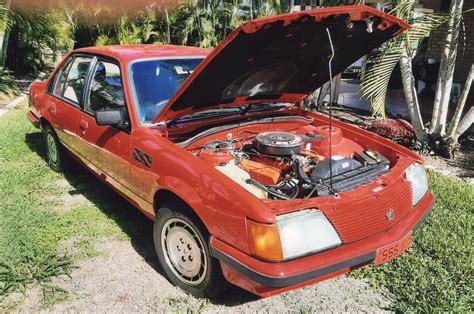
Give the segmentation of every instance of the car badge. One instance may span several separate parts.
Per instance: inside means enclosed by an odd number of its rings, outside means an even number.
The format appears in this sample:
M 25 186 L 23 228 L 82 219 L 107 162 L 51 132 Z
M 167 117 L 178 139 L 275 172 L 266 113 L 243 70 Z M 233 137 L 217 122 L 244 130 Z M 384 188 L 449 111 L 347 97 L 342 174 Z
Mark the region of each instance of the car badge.
M 390 208 L 387 212 L 386 215 L 387 220 L 391 221 L 392 219 L 393 221 L 394 215 L 395 217 L 394 210 Z

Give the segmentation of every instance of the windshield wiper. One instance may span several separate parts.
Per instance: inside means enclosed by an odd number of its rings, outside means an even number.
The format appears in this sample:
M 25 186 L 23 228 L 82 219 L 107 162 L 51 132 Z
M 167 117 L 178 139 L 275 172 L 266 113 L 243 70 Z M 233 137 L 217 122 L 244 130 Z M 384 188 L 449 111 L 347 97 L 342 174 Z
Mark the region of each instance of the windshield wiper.
M 250 112 L 254 112 L 272 110 L 286 108 L 288 104 L 286 103 L 253 103 L 237 107 L 232 107 L 216 109 L 198 112 L 196 113 L 174 119 L 167 122 L 168 126 L 181 122 L 195 121 L 219 116 L 223 116 L 233 114 L 237 114 L 244 115 Z
M 283 107 L 287 107 L 288 103 L 252 103 L 247 105 L 241 109 L 240 114 L 243 115 L 247 114 L 249 112 L 254 112 L 271 110 L 285 108 Z
M 179 122 L 186 122 L 193 121 L 210 118 L 212 117 L 221 116 L 238 113 L 241 109 L 241 107 L 235 107 L 231 108 L 224 108 L 205 111 L 199 112 L 189 115 L 170 120 L 168 123 L 168 126 L 172 125 Z

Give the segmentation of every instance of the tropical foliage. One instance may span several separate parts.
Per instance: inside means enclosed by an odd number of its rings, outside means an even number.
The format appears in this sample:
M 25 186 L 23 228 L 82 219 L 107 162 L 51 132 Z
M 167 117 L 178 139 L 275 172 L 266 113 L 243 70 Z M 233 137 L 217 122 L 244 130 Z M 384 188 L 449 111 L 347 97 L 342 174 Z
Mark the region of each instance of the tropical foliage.
M 6 94 L 7 96 L 18 95 L 19 93 L 19 87 L 18 85 L 12 76 L 11 76 L 9 71 L 5 69 L 0 67 L 0 95 L 2 94 Z M 0 96 L 0 100 L 1 102 L 1 98 Z
M 401 59 L 404 52 L 406 52 L 413 58 L 416 54 L 421 40 L 429 36 L 430 32 L 434 29 L 447 21 L 449 17 L 448 15 L 428 14 L 424 14 L 419 17 L 414 17 L 414 0 L 400 0 L 395 8 L 389 13 L 398 17 L 412 25 L 412 28 L 408 31 L 386 43 L 379 51 L 369 56 L 366 61 L 365 66 L 365 73 L 361 82 L 360 88 L 361 96 L 366 99 L 372 104 L 372 108 L 374 115 L 379 115 L 385 117 L 385 108 L 386 96 L 389 81 L 395 67 Z
M 461 120 L 461 114 L 465 105 L 472 79 L 472 70 L 468 79 L 463 96 L 457 106 L 454 120 L 448 123 L 447 119 L 458 45 L 458 37 L 460 32 L 462 16 L 470 11 L 462 11 L 463 5 L 463 0 L 453 0 L 449 15 L 424 14 L 415 18 L 414 10 L 415 0 L 397 0 L 397 5 L 391 13 L 413 25 L 412 29 L 391 40 L 377 53 L 368 57 L 365 65 L 366 71 L 360 86 L 361 95 L 371 103 L 375 115 L 384 116 L 385 101 L 389 80 L 396 65 L 400 64 L 403 87 L 409 114 L 418 140 L 429 146 L 440 154 L 451 157 L 457 145 L 459 136 L 469 128 L 474 121 L 474 110 L 470 110 Z M 432 30 L 447 22 L 447 32 L 442 54 L 435 97 L 433 107 L 431 124 L 429 130 L 425 126 L 420 111 L 412 64 L 421 40 L 429 35 Z
M 40 9 L 36 9 L 28 12 L 16 12 L 14 16 L 12 29 L 10 35 L 11 39 L 10 44 L 18 44 L 12 48 L 16 50 L 18 57 L 14 61 L 17 68 L 36 73 L 44 67 L 45 54 L 48 50 L 54 53 L 64 49 L 71 49 L 73 46 L 73 39 L 74 24 L 70 15 L 65 11 L 60 11 L 47 13 Z
M 9 12 L 5 4 L 6 3 L 0 2 L 0 30 L 2 30 L 8 26 L 10 25 Z
M 171 11 L 165 8 L 161 9 L 152 6 L 132 16 L 124 15 L 114 24 L 103 27 L 99 30 L 99 35 L 95 43 L 98 45 L 113 44 L 163 43 L 204 47 L 214 47 L 229 33 L 248 18 L 248 13 L 239 9 L 237 3 L 203 2 L 185 4 Z M 268 13 L 268 10 L 262 10 L 263 13 Z

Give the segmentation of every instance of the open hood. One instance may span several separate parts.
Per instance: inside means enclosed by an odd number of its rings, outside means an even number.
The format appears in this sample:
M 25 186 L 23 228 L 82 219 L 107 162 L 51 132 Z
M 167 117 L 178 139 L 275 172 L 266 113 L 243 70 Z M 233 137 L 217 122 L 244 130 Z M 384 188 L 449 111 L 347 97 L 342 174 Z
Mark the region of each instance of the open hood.
M 299 102 L 329 80 L 328 62 L 332 54 L 327 29 L 330 33 L 334 49 L 334 57 L 332 63 L 332 73 L 336 75 L 375 48 L 411 26 L 399 19 L 368 6 L 341 6 L 297 12 L 256 19 L 245 23 L 235 30 L 211 52 L 208 56 L 197 68 L 168 103 L 154 122 L 166 121 L 194 112 L 213 108 L 235 106 L 247 103 L 264 101 Z

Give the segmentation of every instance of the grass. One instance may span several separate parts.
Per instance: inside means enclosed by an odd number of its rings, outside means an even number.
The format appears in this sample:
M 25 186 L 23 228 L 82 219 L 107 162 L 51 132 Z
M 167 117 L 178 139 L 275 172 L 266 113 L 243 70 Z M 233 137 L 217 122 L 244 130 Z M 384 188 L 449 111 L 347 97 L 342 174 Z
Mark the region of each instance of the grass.
M 98 254 L 93 247 L 97 241 L 117 240 L 128 240 L 145 258 L 154 258 L 151 236 L 152 224 L 116 194 L 80 167 L 73 167 L 64 175 L 55 173 L 48 168 L 44 160 L 44 151 L 40 133 L 26 121 L 24 108 L 11 111 L 0 119 L 0 311 L 2 307 L 2 298 L 13 291 L 24 291 L 28 287 L 36 285 L 42 287 L 43 307 L 49 307 L 58 302 L 67 301 L 70 297 L 68 292 L 50 282 L 52 278 L 63 274 L 70 275 L 76 261 Z M 437 195 L 436 205 L 426 222 L 416 233 L 413 246 L 401 257 L 380 267 L 366 267 L 355 272 L 354 276 L 368 278 L 374 286 L 387 288 L 395 298 L 393 310 L 402 311 L 471 311 L 473 298 L 472 261 L 474 186 L 436 173 L 430 173 L 431 190 Z M 71 208 L 63 208 L 63 197 L 83 194 L 87 201 L 71 205 Z M 187 308 L 188 298 L 168 298 L 168 304 L 177 310 Z M 204 299 L 198 306 L 205 310 L 208 303 Z
M 24 291 L 29 286 L 39 285 L 43 291 L 43 304 L 47 306 L 62 300 L 67 300 L 66 292 L 48 283 L 52 278 L 62 275 L 70 275 L 75 261 L 95 255 L 94 244 L 99 241 L 149 238 L 150 234 L 142 235 L 152 229 L 150 223 L 127 203 L 94 177 L 79 166 L 73 167 L 64 175 L 51 171 L 44 160 L 44 151 L 41 134 L 26 120 L 24 108 L 11 111 L 0 119 L 0 310 L 5 296 L 14 291 Z M 71 208 L 63 208 L 63 197 L 78 195 L 85 195 L 87 201 L 71 205 Z M 147 247 L 142 243 L 137 243 L 138 247 Z M 69 184 L 64 184 L 65 177 Z
M 473 235 L 474 187 L 458 179 L 448 177 L 434 172 L 430 172 L 430 188 L 437 197 L 434 209 L 420 229 L 416 232 L 413 244 L 409 251 L 397 259 L 379 267 L 369 267 L 363 268 L 353 273 L 358 278 L 369 278 L 374 287 L 382 286 L 388 289 L 395 297 L 394 309 L 401 312 L 414 311 L 428 312 L 441 311 L 470 312 L 473 305 Z

